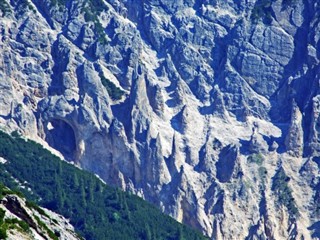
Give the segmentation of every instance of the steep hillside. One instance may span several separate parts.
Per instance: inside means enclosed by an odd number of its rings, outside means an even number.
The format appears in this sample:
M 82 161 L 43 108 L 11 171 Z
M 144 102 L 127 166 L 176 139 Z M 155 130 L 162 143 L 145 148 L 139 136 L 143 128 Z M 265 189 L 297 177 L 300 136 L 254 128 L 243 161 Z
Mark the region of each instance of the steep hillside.
M 163 211 L 176 219 L 199 229 L 214 239 L 253 239 L 257 238 L 280 239 L 307 239 L 319 237 L 320 211 L 319 167 L 320 151 L 319 105 L 320 55 L 320 6 L 317 0 L 189 0 L 183 1 L 161 0 L 136 1 L 124 0 L 31 0 L 0 0 L 1 17 L 0 22 L 0 126 L 9 131 L 17 130 L 22 134 L 61 154 L 65 158 L 98 175 L 108 183 L 134 193 L 159 206 Z
M 21 239 L 30 239 L 45 240 L 49 239 L 54 240 L 78 240 L 83 239 L 74 232 L 74 228 L 69 224 L 68 220 L 61 216 L 54 213 L 54 212 L 41 208 L 35 204 L 27 201 L 21 197 L 21 193 L 12 191 L 1 184 L 0 189 L 0 239 L 14 240 Z
M 32 200 L 47 208 L 65 216 L 80 234 L 87 240 L 128 239 L 164 239 L 169 240 L 184 239 L 205 240 L 206 238 L 199 233 L 177 222 L 140 198 L 123 192 L 118 189 L 111 188 L 107 186 L 93 174 L 79 169 L 74 166 L 63 161 L 46 150 L 40 145 L 32 141 L 28 141 L 19 137 L 16 132 L 11 136 L 0 131 L 0 155 L 2 162 L 0 165 L 0 182 L 4 182 L 6 185 L 23 192 L 27 198 Z M 27 206 L 33 207 L 34 205 L 27 202 Z

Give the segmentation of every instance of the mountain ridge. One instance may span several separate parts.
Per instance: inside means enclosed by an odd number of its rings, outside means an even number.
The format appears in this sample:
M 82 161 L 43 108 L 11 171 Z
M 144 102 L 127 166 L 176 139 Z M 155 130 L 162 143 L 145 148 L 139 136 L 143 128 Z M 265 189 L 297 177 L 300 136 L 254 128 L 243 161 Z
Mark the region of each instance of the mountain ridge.
M 1 164 L 0 181 L 11 188 L 22 192 L 28 201 L 18 200 L 14 197 L 9 199 L 11 204 L 5 204 L 9 210 L 15 210 L 17 216 L 20 217 L 38 232 L 43 235 L 35 225 L 32 215 L 26 214 L 24 210 L 20 211 L 24 205 L 46 217 L 49 230 L 45 227 L 39 228 L 49 233 L 50 239 L 69 239 L 67 233 L 55 235 L 50 229 L 58 228 L 49 224 L 54 220 L 50 219 L 48 211 L 42 210 L 36 204 L 58 213 L 67 218 L 77 232 L 86 239 L 173 239 L 192 239 L 203 240 L 208 239 L 197 231 L 179 223 L 170 217 L 162 213 L 159 209 L 138 197 L 107 185 L 95 175 L 66 162 L 55 156 L 38 144 L 33 141 L 23 138 L 15 131 L 10 135 L 0 130 L 0 148 Z M 2 193 L 15 193 L 12 191 L 4 189 Z M 43 225 L 35 216 L 39 226 Z
M 319 120 L 318 98 L 319 88 L 319 3 L 312 1 L 253 0 L 236 2 L 232 1 L 199 0 L 179 1 L 155 0 L 136 3 L 132 1 L 48 1 L 26 1 L 34 8 L 19 9 L 19 1 L 7 2 L 11 12 L 1 19 L 1 61 L 0 70 L 2 95 L 0 99 L 0 125 L 10 130 L 19 129 L 23 135 L 44 142 L 78 165 L 97 174 L 108 183 L 132 192 L 159 206 L 162 210 L 180 221 L 196 227 L 215 239 L 236 237 L 240 239 L 271 238 L 316 238 L 319 234 L 316 229 L 319 217 L 315 210 L 319 204 L 318 194 Z M 301 215 L 295 217 L 289 216 L 288 206 L 279 199 L 279 191 L 292 196 Z M 282 169 L 289 180 L 282 182 L 284 189 L 273 187 Z M 120 99 L 115 98 L 117 91 L 122 93 Z M 106 88 L 111 81 L 115 86 Z

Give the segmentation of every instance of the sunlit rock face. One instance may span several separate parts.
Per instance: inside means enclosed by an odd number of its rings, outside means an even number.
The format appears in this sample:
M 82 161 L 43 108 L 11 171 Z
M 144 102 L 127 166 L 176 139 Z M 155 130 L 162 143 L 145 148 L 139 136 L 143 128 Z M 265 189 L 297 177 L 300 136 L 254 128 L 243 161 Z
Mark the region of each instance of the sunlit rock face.
M 3 0 L 0 23 L 0 126 L 9 131 L 18 129 L 23 135 L 36 140 L 84 168 L 96 173 L 108 183 L 138 194 L 175 218 L 199 229 L 214 239 L 304 239 L 319 238 L 320 206 L 319 174 L 320 142 L 320 95 L 319 91 L 320 69 L 320 4 L 315 0 L 259 0 L 241 1 L 199 0 L 177 1 L 161 0 L 139 1 L 26 1 L 25 5 Z
M 12 194 L 1 195 L 0 205 L 2 221 L 7 222 L 6 224 L 9 225 L 8 229 L 2 227 L 2 239 L 14 240 L 19 239 L 23 240 L 28 239 L 37 239 L 41 240 L 46 239 L 51 239 L 55 236 L 62 240 L 79 240 L 81 239 L 75 231 L 74 228 L 67 219 L 62 216 L 47 209 L 38 207 L 38 210 L 30 206 L 30 202 L 28 202 L 23 198 L 12 193 Z M 24 228 L 18 227 L 23 224 Z M 6 161 L 4 158 L 2 161 Z M 11 191 L 8 188 L 7 191 Z M 43 229 L 45 225 L 45 229 Z

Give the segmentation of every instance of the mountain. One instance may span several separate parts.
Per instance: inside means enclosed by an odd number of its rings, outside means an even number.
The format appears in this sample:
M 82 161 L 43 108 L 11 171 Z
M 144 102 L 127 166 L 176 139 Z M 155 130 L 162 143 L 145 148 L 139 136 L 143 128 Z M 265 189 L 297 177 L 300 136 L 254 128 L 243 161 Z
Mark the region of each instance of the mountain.
M 60 159 L 33 141 L 21 138 L 16 132 L 10 135 L 0 131 L 0 155 L 1 159 L 0 170 L 0 181 L 11 188 L 22 192 L 30 200 L 26 204 L 41 213 L 45 214 L 36 204 L 56 212 L 67 218 L 81 236 L 88 240 L 111 239 L 121 239 L 125 240 L 136 239 L 159 239 L 174 240 L 179 239 L 202 240 L 208 239 L 198 232 L 177 222 L 172 218 L 164 214 L 158 209 L 136 196 L 108 186 L 92 173 L 84 171 Z M 17 204 L 11 204 L 8 210 L 17 209 L 17 213 L 22 212 L 16 208 Z M 63 239 L 66 237 L 61 235 L 54 238 Z M 70 239 L 67 235 L 66 239 Z
M 319 160 L 320 156 L 319 120 L 320 36 L 320 6 L 318 1 L 308 0 L 188 0 L 184 1 L 152 0 L 145 1 L 37 0 L 1 0 L 0 39 L 0 126 L 8 132 L 16 130 L 77 165 L 98 175 L 106 182 L 143 197 L 177 220 L 199 229 L 213 239 L 304 239 L 319 238 L 320 210 Z
M 42 208 L 31 202 L 29 202 L 20 196 L 22 194 L 12 191 L 3 185 L 1 185 L 0 188 L 1 193 L 0 208 L 0 238 L 3 239 L 13 240 L 22 239 L 36 239 L 40 240 L 44 239 L 63 240 L 78 240 L 83 239 L 74 232 L 74 229 L 64 217 L 46 209 Z

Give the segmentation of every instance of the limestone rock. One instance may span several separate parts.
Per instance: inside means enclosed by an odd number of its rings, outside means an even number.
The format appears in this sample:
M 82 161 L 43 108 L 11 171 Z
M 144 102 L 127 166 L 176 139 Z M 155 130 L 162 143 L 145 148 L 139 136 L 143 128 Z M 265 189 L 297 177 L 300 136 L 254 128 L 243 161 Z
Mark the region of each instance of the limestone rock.
M 183 1 L 156 0 L 148 1 L 101 1 L 101 8 L 84 0 L 56 1 L 27 1 L 30 7 L 22 8 L 17 2 L 4 0 L 10 8 L 0 20 L 0 127 L 10 131 L 18 130 L 23 135 L 39 142 L 78 165 L 97 174 L 109 184 L 128 190 L 159 206 L 164 212 L 202 231 L 213 239 L 300 239 L 310 239 L 319 236 L 318 226 L 320 216 L 314 213 L 319 199 L 319 119 L 320 39 L 319 2 L 310 0 L 242 1 L 193 0 Z M 283 197 L 291 194 L 299 213 L 291 217 L 286 206 L 277 204 L 278 194 L 271 189 L 281 166 L 289 179 Z
M 302 156 L 303 146 L 303 138 L 302 119 L 302 115 L 298 107 L 294 101 L 292 108 L 292 112 L 291 121 L 288 134 L 286 138 L 286 146 L 289 154 L 292 154 L 293 156 L 300 157 Z
M 19 227 L 13 227 L 7 230 L 7 239 L 51 239 L 52 237 L 48 232 L 48 230 L 55 234 L 58 238 L 62 240 L 73 239 L 71 240 L 81 239 L 75 232 L 73 226 L 64 217 L 44 208 L 40 208 L 43 212 L 36 211 L 38 210 L 33 208 L 27 205 L 26 200 L 21 198 L 16 195 L 11 194 L 3 197 L 0 202 L 0 208 L 4 213 L 4 219 L 15 219 L 24 222 L 24 224 L 28 226 L 28 229 L 19 229 Z M 47 227 L 45 229 L 43 225 Z

